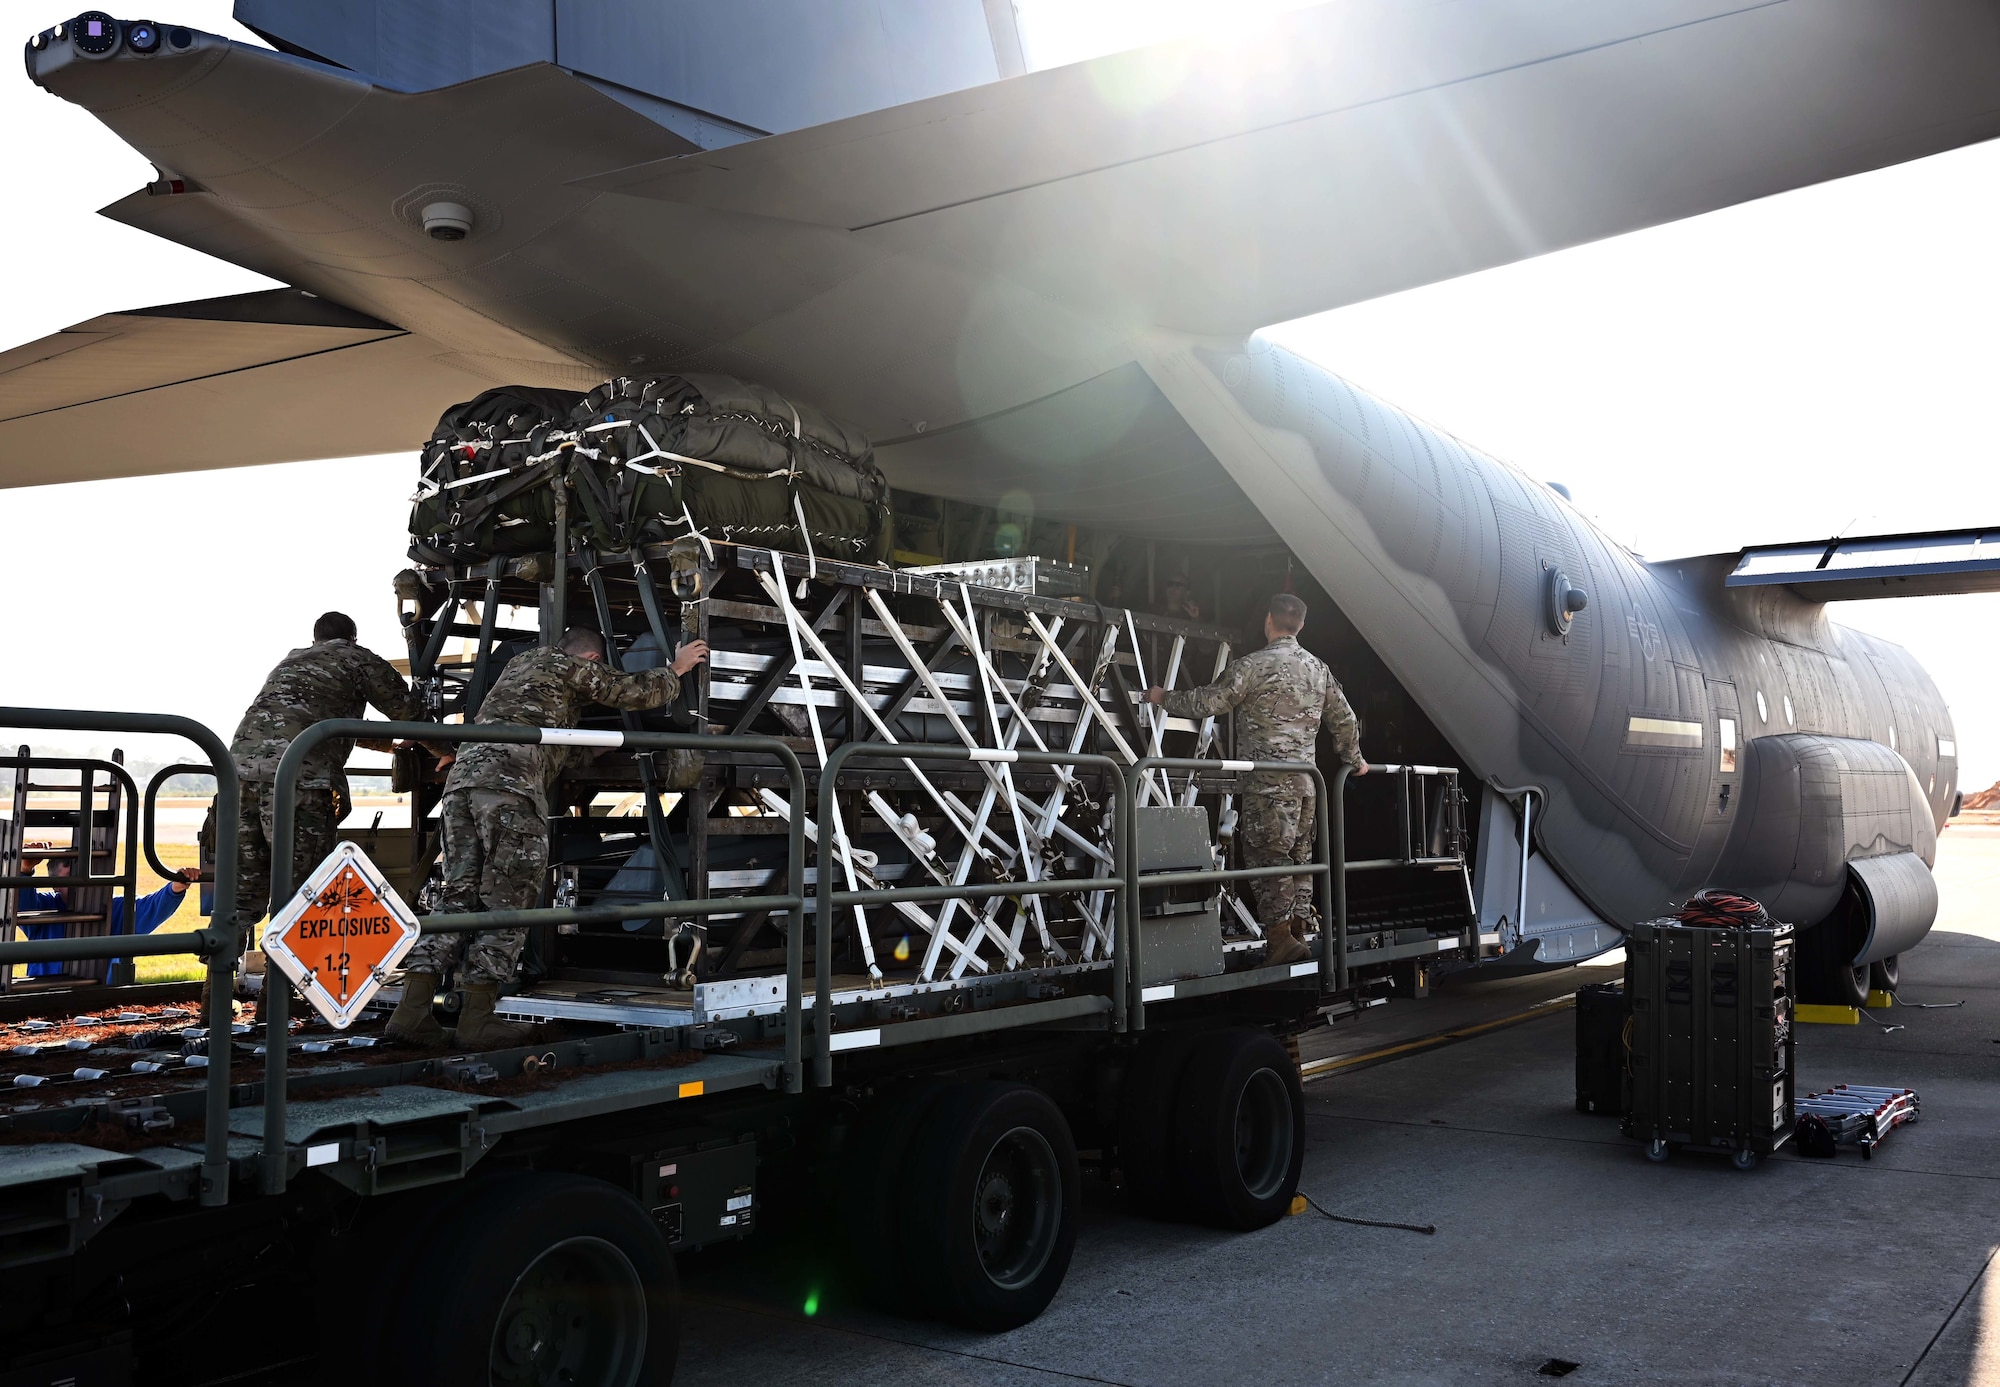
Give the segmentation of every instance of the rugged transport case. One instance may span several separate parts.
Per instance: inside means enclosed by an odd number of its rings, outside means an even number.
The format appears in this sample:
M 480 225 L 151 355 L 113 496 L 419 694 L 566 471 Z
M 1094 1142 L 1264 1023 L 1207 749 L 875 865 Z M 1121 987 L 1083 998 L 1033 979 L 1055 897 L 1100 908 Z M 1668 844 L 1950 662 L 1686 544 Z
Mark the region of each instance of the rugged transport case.
M 1789 925 L 1747 929 L 1689 927 L 1671 919 L 1635 925 L 1628 943 L 1626 990 L 1631 1005 L 1630 1104 L 1623 1131 L 1643 1141 L 1717 1152 L 1768 1154 L 1790 1138 L 1795 1127 L 1793 1043 L 1794 931 Z
M 1627 1105 L 1624 1093 L 1627 1079 L 1625 1027 L 1629 1013 L 1622 983 L 1587 984 L 1576 993 L 1576 1105 L 1579 1112 L 1622 1115 Z

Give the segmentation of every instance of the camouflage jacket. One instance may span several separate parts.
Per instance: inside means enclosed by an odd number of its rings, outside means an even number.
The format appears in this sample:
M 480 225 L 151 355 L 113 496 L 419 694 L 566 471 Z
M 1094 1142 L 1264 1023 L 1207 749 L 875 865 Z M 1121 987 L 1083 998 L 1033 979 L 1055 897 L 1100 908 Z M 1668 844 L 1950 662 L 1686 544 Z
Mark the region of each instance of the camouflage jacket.
M 247 781 L 271 781 L 291 740 L 319 720 L 360 718 L 371 705 L 391 720 L 416 720 L 422 708 L 402 678 L 384 658 L 347 639 L 329 639 L 289 652 L 274 668 L 237 726 L 230 748 L 240 778 Z M 344 787 L 341 772 L 353 747 L 351 740 L 324 741 L 305 762 L 299 782 L 302 787 Z
M 1166 693 L 1163 707 L 1171 715 L 1194 718 L 1236 713 L 1236 757 L 1247 760 L 1278 761 L 1314 761 L 1316 737 L 1322 723 L 1332 736 L 1340 758 L 1356 769 L 1363 763 L 1354 715 L 1329 667 L 1287 635 L 1231 663 L 1217 682 L 1197 689 Z M 1287 777 L 1259 777 L 1258 790 L 1273 790 Z
M 551 648 L 526 651 L 510 660 L 480 706 L 476 723 L 565 728 L 577 726 L 583 708 L 594 703 L 621 710 L 651 709 L 671 702 L 679 691 L 679 680 L 668 667 L 632 673 L 617 673 L 603 663 L 576 659 Z M 512 792 L 528 799 L 546 816 L 548 790 L 569 761 L 567 748 L 490 743 L 464 743 L 446 781 L 446 791 L 483 790 Z

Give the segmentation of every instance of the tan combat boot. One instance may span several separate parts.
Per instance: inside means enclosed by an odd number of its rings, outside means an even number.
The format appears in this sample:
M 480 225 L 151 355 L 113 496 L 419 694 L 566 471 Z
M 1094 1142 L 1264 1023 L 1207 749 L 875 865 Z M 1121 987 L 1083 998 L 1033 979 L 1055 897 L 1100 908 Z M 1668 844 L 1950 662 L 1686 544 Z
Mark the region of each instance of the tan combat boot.
M 392 1041 L 424 1049 L 442 1048 L 447 1042 L 447 1033 L 433 1015 L 433 1003 L 441 980 L 438 974 L 411 972 L 404 975 L 402 997 L 387 1023 L 386 1033 Z
M 498 984 L 467 985 L 463 990 L 463 1002 L 453 1043 L 459 1048 L 483 1050 L 505 1049 L 525 1045 L 529 1040 L 528 1030 L 498 1021 L 494 1014 L 498 993 Z
M 1297 937 L 1294 922 L 1289 918 L 1266 928 L 1267 951 L 1264 962 L 1267 966 L 1292 963 L 1310 957 L 1310 948 Z

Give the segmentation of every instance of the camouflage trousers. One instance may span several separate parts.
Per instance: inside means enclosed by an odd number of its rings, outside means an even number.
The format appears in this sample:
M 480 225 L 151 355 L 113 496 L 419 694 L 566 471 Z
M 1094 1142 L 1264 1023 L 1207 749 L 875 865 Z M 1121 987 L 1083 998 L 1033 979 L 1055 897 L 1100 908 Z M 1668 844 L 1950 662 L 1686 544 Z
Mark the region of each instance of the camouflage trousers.
M 444 882 L 437 910 L 448 913 L 535 908 L 540 904 L 546 879 L 548 845 L 547 824 L 525 797 L 507 792 L 463 788 L 445 794 L 439 811 L 443 838 Z M 459 985 L 512 983 L 527 934 L 523 928 L 476 933 L 425 936 L 404 960 L 405 970 L 443 975 L 452 964 L 459 963 Z
M 237 836 L 237 921 L 247 940 L 249 930 L 269 912 L 271 857 L 275 811 L 274 784 L 268 781 L 243 781 Z M 335 789 L 323 786 L 298 789 L 294 820 L 292 876 L 295 887 L 332 852 L 345 806 Z
M 1284 777 L 1279 785 L 1242 795 L 1236 833 L 1244 867 L 1311 863 L 1315 848 L 1315 796 L 1310 779 L 1302 775 Z M 1251 880 L 1248 884 L 1258 920 L 1266 929 L 1291 918 L 1305 923 L 1313 919 L 1314 879 L 1308 876 L 1284 876 Z

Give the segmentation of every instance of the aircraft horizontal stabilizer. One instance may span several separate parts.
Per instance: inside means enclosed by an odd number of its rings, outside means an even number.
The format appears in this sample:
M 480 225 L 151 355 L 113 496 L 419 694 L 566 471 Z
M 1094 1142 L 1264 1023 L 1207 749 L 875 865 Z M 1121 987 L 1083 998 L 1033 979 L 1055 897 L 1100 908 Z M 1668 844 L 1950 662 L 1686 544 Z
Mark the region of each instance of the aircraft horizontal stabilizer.
M 429 435 L 441 406 L 498 382 L 460 364 L 436 344 L 297 289 L 278 289 L 105 315 L 0 354 L 0 446 L 8 485 L 35 485 L 130 475 L 409 450 Z M 143 447 L 145 463 L 136 467 L 125 451 Z
M 1821 602 L 2000 591 L 2000 527 L 1832 540 L 1746 548 L 1724 584 L 1729 588 L 1788 586 L 1804 598 Z

